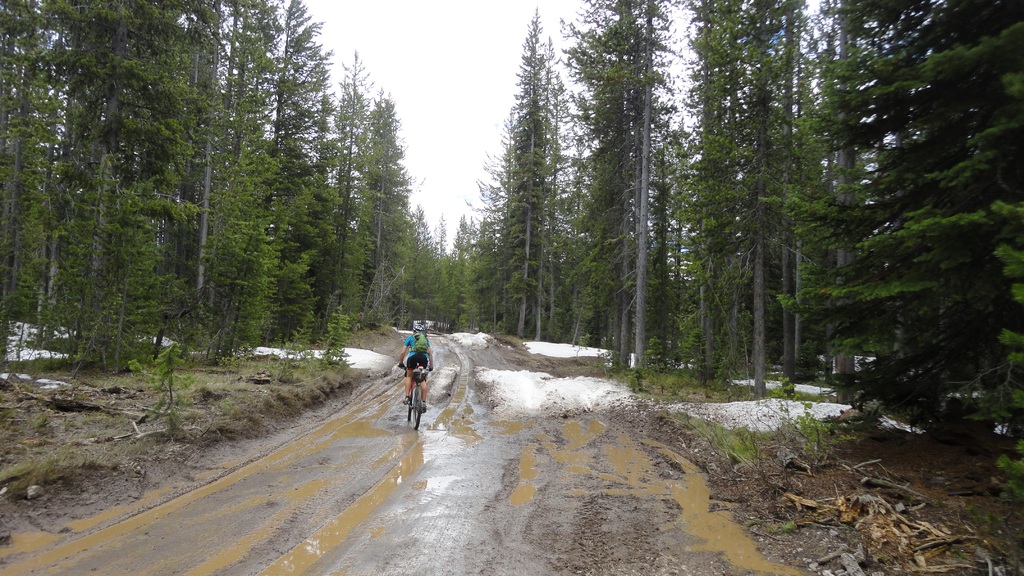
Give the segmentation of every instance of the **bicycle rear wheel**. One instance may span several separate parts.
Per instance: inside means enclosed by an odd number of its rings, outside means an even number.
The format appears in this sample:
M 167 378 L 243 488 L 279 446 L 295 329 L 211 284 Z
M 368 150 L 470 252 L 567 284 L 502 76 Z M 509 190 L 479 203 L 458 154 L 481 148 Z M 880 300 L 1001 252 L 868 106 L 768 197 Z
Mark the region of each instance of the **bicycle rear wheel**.
M 410 404 L 410 414 L 411 418 L 414 418 L 414 430 L 419 428 L 422 412 L 422 405 L 421 388 L 419 384 L 416 384 L 413 388 Z

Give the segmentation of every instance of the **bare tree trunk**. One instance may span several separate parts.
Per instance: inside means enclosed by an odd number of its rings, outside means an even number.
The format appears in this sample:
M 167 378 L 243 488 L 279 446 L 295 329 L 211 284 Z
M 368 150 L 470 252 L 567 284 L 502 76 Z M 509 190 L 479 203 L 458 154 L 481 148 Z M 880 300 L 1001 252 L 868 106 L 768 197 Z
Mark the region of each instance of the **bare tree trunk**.
M 756 145 L 755 164 L 758 173 L 754 200 L 755 204 L 753 266 L 753 326 L 752 359 L 754 375 L 754 394 L 756 399 L 766 397 L 766 378 L 765 281 L 765 230 L 767 226 L 767 150 L 769 102 L 766 87 L 762 87 L 762 92 L 759 101 L 759 126 Z
M 541 340 L 543 317 L 543 296 L 544 292 L 543 273 L 543 269 L 544 255 L 543 244 L 541 241 L 541 253 L 539 259 L 539 264 L 538 269 L 536 299 L 534 308 L 535 312 L 535 332 L 534 339 L 538 341 Z
M 638 193 L 636 229 L 637 233 L 637 268 L 634 352 L 637 366 L 643 366 L 647 342 L 646 334 L 648 247 L 649 225 L 649 204 L 651 141 L 653 97 L 653 88 L 647 77 L 652 71 L 652 56 L 653 14 L 648 2 L 646 30 L 644 113 L 641 162 L 641 177 Z
M 519 317 L 517 327 L 517 335 L 521 338 L 524 336 L 527 310 L 527 303 L 528 295 L 526 288 L 528 283 L 529 275 L 530 248 L 532 228 L 531 226 L 532 216 L 532 212 L 530 204 L 528 202 L 526 214 L 526 229 L 524 259 L 522 272 L 523 280 L 523 292 L 520 299 L 520 304 Z
M 801 304 L 802 279 L 801 270 L 801 265 L 803 260 L 802 251 L 802 242 L 798 240 L 796 247 L 794 277 L 794 289 L 797 305 Z M 793 333 L 794 345 L 796 352 L 796 358 L 798 365 L 801 357 L 800 351 L 802 347 L 802 323 L 800 313 L 794 314 L 794 329 Z
M 783 142 L 786 153 L 783 163 L 783 204 L 786 203 L 791 181 L 791 167 L 793 163 L 793 145 L 792 138 L 795 107 L 794 84 L 797 80 L 796 67 L 793 60 L 794 44 L 796 22 L 793 10 L 789 10 L 786 15 L 785 46 L 786 59 L 784 97 L 784 105 Z M 783 349 L 782 365 L 784 377 L 790 382 L 796 381 L 795 367 L 796 353 L 795 336 L 796 326 L 794 313 L 787 307 L 783 307 L 782 314 Z M 790 224 L 787 218 L 782 233 L 781 269 L 782 277 L 782 291 L 785 296 L 791 297 L 795 295 L 793 285 L 793 255 L 790 248 L 792 237 L 790 230 Z
M 208 239 L 209 223 L 210 198 L 212 187 L 212 174 L 213 170 L 212 161 L 213 134 L 214 130 L 211 127 L 208 131 L 204 155 L 205 166 L 200 214 L 196 287 L 197 292 L 201 291 L 205 284 L 205 250 Z M 220 40 L 221 0 L 215 0 L 213 9 L 214 49 L 211 71 L 211 82 L 212 90 L 219 91 Z
M 714 320 L 711 314 L 711 308 L 709 302 L 708 288 L 707 285 L 702 284 L 700 288 L 700 306 L 701 328 L 703 333 L 704 347 L 704 354 L 703 367 L 701 371 L 701 385 L 707 385 L 715 379 L 715 373 L 714 359 L 715 353 L 714 330 Z
M 838 184 L 839 188 L 837 200 L 840 205 L 852 205 L 854 199 L 852 194 L 845 192 L 846 186 L 850 184 L 850 173 L 855 166 L 856 160 L 855 150 L 847 149 L 839 150 L 838 160 L 839 170 Z M 855 370 L 854 359 L 842 351 L 835 356 L 835 373 L 838 375 L 853 374 Z M 842 20 L 840 24 L 839 55 L 840 60 L 845 60 L 849 58 L 849 42 L 846 22 Z M 836 266 L 841 269 L 853 262 L 853 252 L 841 247 L 836 253 Z M 850 401 L 850 394 L 841 389 L 837 395 L 837 402 L 845 403 Z M 842 280 L 841 274 L 839 280 L 840 284 Z

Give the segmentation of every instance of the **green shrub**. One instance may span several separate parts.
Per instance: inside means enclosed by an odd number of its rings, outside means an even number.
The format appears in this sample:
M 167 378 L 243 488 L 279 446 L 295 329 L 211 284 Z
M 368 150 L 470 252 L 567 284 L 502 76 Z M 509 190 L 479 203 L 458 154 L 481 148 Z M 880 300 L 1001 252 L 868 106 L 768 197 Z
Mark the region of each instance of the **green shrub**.
M 154 388 L 161 394 L 160 398 L 153 410 L 166 419 L 169 434 L 173 437 L 181 434 L 181 415 L 178 408 L 182 403 L 180 398 L 175 398 L 175 393 L 182 389 L 187 388 L 192 380 L 191 377 L 178 375 L 176 371 L 184 363 L 180 349 L 177 344 L 173 344 L 161 351 L 156 361 L 155 373 L 152 377 L 155 381 Z
M 1006 494 L 1013 503 L 1020 505 L 1024 505 L 1024 439 L 1017 444 L 1016 448 L 1021 457 L 1020 459 L 1015 459 L 1005 454 L 1000 457 L 997 462 L 998 467 L 1006 474 L 1008 480 Z
M 351 317 L 345 314 L 335 313 L 328 324 L 322 360 L 327 366 L 346 366 L 344 349 L 348 342 L 352 334 L 353 321 Z

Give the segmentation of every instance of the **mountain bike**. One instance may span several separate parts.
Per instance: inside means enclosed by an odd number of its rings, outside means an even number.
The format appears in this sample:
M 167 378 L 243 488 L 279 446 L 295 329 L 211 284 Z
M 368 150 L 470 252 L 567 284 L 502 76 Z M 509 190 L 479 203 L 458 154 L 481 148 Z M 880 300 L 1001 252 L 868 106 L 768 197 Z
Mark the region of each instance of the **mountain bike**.
M 429 371 L 421 366 L 419 366 L 412 371 L 413 386 L 409 403 L 407 421 L 414 421 L 414 429 L 418 430 L 420 424 L 422 413 L 426 411 L 426 407 L 422 397 L 421 385 L 427 378 Z

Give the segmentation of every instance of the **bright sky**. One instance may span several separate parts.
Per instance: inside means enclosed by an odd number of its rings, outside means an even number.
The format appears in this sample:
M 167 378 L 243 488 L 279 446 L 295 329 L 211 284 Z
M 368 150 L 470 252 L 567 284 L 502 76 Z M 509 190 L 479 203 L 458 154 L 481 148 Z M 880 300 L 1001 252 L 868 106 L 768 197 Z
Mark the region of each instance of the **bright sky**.
M 381 90 L 395 102 L 406 149 L 406 167 L 415 184 L 410 206 L 422 205 L 429 220 L 427 226 L 434 231 L 443 215 L 447 224 L 449 246 L 462 215 L 473 216 L 468 204 L 479 205 L 479 181 L 490 182 L 485 170 L 488 156 L 497 156 L 500 151 L 502 127 L 510 112 L 517 90 L 517 77 L 529 24 L 535 12 L 539 9 L 544 43 L 550 38 L 559 54 L 566 45 L 561 36 L 560 19 L 575 22 L 580 0 L 434 0 L 379 0 L 375 2 L 346 2 L 335 0 L 304 0 L 313 21 L 322 22 L 320 43 L 334 54 L 333 80 L 335 88 L 344 76 L 343 65 L 351 65 L 357 51 L 376 93 Z

